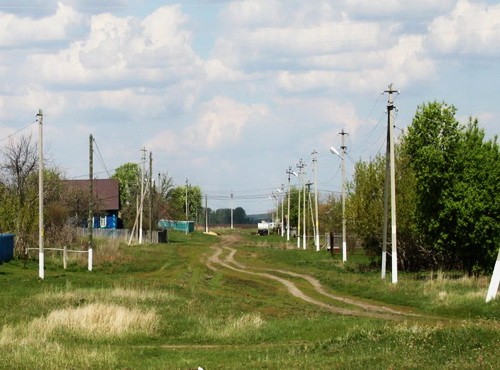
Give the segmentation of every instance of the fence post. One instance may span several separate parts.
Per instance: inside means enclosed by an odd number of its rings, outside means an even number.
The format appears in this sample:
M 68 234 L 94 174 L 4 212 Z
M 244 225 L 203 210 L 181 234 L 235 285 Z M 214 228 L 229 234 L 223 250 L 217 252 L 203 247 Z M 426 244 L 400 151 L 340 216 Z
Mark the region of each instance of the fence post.
M 67 267 L 67 246 L 64 246 L 63 249 L 63 267 L 66 271 Z
M 93 250 L 94 249 L 90 248 L 88 250 L 88 271 L 92 271 L 93 254 Z

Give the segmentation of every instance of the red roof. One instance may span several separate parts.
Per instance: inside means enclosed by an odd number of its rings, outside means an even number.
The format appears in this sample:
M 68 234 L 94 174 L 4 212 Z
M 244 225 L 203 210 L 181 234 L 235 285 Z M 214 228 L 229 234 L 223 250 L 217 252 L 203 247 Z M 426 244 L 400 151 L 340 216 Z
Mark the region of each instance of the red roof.
M 116 211 L 120 209 L 119 188 L 119 184 L 117 179 L 93 179 L 93 185 L 94 201 L 96 210 Z M 88 193 L 90 180 L 66 180 L 66 182 L 69 186 L 74 187 Z

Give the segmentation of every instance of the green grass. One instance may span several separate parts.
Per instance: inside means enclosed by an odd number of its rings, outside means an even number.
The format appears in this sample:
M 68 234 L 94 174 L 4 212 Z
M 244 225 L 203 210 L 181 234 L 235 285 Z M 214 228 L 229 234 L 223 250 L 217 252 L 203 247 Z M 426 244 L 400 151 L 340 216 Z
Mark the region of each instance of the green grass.
M 419 315 L 392 320 L 339 315 L 292 297 L 280 283 L 262 277 L 220 267 L 214 272 L 204 262 L 213 253 L 211 246 L 219 242 L 220 237 L 201 234 L 170 233 L 168 244 L 134 246 L 100 244 L 97 248 L 94 272 L 87 272 L 85 259 L 72 260 L 67 270 L 62 270 L 60 258 L 47 256 L 45 280 L 38 281 L 38 264 L 36 260 L 16 260 L 0 266 L 0 368 L 35 368 L 39 369 L 98 368 L 190 369 L 200 366 L 206 369 L 291 368 L 371 368 L 498 368 L 500 364 L 500 301 L 484 303 L 488 278 L 449 278 L 443 273 L 400 274 L 397 286 L 380 279 L 378 272 L 363 267 L 368 261 L 362 256 L 349 256 L 348 264 L 342 264 L 340 255 L 287 248 L 281 237 L 250 235 L 249 231 L 233 230 L 241 235 L 243 241 L 237 248 L 236 260 L 258 271 L 269 269 L 289 270 L 316 277 L 329 291 L 343 296 L 411 311 Z M 305 293 L 316 299 L 322 299 L 302 278 L 276 274 L 291 281 Z M 220 230 L 224 235 L 231 231 Z

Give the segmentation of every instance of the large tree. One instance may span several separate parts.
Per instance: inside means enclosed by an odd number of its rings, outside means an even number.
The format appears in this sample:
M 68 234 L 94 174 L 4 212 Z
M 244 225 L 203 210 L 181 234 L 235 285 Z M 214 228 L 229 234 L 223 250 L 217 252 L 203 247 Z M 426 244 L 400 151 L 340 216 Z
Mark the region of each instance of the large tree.
M 496 140 L 484 141 L 484 131 L 478 128 L 477 120 L 470 120 L 467 125 L 461 125 L 455 117 L 457 109 L 444 103 L 432 102 L 419 106 L 405 139 L 405 150 L 410 159 L 410 165 L 414 172 L 416 181 L 416 203 L 415 214 L 416 226 L 425 243 L 442 267 L 453 268 L 462 268 L 470 272 L 477 268 L 485 268 L 490 267 L 499 241 L 500 227 L 500 208 L 499 204 L 500 174 L 499 147 Z
M 140 168 L 138 164 L 129 162 L 122 165 L 116 169 L 112 177 L 118 180 L 119 184 L 120 201 L 121 211 L 121 217 L 125 228 L 132 229 L 136 217 L 138 200 L 140 193 Z
M 188 220 L 197 220 L 199 216 L 201 216 L 203 210 L 202 205 L 202 194 L 200 186 L 187 185 L 174 187 L 171 192 L 169 209 L 171 218 L 178 220 L 185 220 L 186 216 L 186 197 L 187 195 L 188 215 Z

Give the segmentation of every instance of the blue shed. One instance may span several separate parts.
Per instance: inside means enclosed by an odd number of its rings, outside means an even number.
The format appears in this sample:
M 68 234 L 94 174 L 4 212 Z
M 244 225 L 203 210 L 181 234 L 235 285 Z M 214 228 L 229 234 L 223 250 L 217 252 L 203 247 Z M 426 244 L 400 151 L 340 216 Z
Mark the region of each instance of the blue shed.
M 0 262 L 7 262 L 13 259 L 14 247 L 14 234 L 0 234 Z

